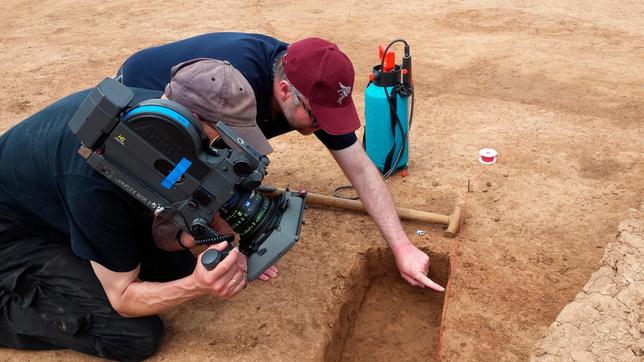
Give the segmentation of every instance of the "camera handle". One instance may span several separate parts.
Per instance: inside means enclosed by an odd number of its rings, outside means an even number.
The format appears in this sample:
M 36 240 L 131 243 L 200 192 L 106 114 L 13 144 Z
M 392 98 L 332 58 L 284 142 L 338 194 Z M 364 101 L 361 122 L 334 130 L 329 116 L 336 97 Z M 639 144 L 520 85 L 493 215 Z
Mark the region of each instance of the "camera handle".
M 228 241 L 228 245 L 226 250 L 222 252 L 212 249 L 207 250 L 202 257 L 202 265 L 209 271 L 215 268 L 221 260 L 223 260 L 228 254 L 231 249 L 232 251 L 232 242 L 234 239 L 234 234 L 218 234 L 217 236 L 197 239 L 194 240 L 195 245 L 210 245 L 217 244 L 224 241 Z
M 209 271 L 213 270 L 219 263 L 222 260 L 227 256 L 230 250 L 232 250 L 232 244 L 229 244 L 227 249 L 225 251 L 221 252 L 215 249 L 209 249 L 205 251 L 202 257 L 201 262 L 204 267 Z

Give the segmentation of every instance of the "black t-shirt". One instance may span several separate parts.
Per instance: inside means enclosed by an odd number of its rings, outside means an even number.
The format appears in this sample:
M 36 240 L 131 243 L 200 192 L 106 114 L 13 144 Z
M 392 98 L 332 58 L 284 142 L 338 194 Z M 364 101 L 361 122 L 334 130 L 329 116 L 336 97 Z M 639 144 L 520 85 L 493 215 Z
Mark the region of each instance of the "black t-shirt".
M 120 70 L 123 83 L 129 86 L 163 91 L 170 78 L 171 67 L 182 62 L 197 58 L 211 58 L 229 61 L 233 65 L 243 74 L 253 88 L 257 104 L 257 124 L 268 139 L 293 130 L 282 114 L 273 118 L 271 105 L 273 90 L 273 64 L 287 48 L 288 44 L 268 36 L 257 34 L 223 32 L 206 34 L 155 47 L 144 49 L 134 54 L 127 59 Z M 321 130 L 314 133 L 328 149 L 335 150 L 343 149 L 354 144 L 358 140 L 354 132 L 338 136 L 329 134 Z
M 9 220 L 43 236 L 60 235 L 70 240 L 74 253 L 83 259 L 96 261 L 112 271 L 123 272 L 133 270 L 144 257 L 142 253 L 153 242 L 151 236 L 152 215 L 147 208 L 113 184 L 88 165 L 85 159 L 76 152 L 81 144 L 66 125 L 89 92 L 85 90 L 68 96 L 26 119 L 0 137 L 0 219 Z M 134 102 L 160 97 L 161 92 L 138 89 L 133 89 L 136 94 Z

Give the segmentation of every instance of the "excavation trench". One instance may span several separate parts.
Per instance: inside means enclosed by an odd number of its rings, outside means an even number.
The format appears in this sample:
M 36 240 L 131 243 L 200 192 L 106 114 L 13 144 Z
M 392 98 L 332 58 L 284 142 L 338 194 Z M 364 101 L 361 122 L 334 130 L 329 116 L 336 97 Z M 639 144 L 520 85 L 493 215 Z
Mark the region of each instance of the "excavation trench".
M 325 351 L 325 361 L 391 361 L 398 360 L 415 361 L 425 361 L 434 359 L 438 342 L 445 294 L 410 286 L 399 276 L 392 253 L 387 249 L 371 249 L 364 253 L 352 269 L 345 288 L 346 300 L 333 327 L 332 339 L 327 345 Z M 443 286 L 447 284 L 450 266 L 449 257 L 444 254 L 433 254 L 431 258 L 430 278 Z

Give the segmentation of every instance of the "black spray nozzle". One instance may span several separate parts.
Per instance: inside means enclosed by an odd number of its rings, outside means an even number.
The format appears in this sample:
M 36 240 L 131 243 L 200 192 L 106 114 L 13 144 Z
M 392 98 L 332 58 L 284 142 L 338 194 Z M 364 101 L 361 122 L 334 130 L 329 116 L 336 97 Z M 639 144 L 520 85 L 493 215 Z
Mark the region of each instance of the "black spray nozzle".
M 394 44 L 399 42 L 404 44 L 404 54 L 402 60 L 402 72 L 402 84 L 410 88 L 413 87 L 412 74 L 412 63 L 410 47 L 408 43 L 403 39 L 395 39 L 388 44 L 384 49 L 380 48 L 381 59 L 381 63 L 377 70 L 375 67 L 372 73 L 372 80 L 381 78 L 384 72 L 385 68 L 385 57 L 389 50 Z M 396 66 L 394 69 L 398 67 Z M 378 70 L 379 72 L 375 71 Z
M 404 54 L 402 60 L 402 66 L 403 70 L 402 83 L 406 86 L 412 86 L 412 60 L 409 45 L 405 43 L 404 50 Z

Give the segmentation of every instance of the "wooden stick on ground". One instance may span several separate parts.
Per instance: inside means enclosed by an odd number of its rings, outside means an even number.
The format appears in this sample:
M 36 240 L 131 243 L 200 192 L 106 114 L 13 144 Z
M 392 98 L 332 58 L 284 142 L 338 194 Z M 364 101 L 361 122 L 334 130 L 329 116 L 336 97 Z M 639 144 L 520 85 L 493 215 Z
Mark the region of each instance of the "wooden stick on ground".
M 460 230 L 462 218 L 462 210 L 459 206 L 455 206 L 453 213 L 449 215 L 427 212 L 413 209 L 397 207 L 397 211 L 401 219 L 405 220 L 426 222 L 428 223 L 446 225 L 445 236 L 450 237 L 457 235 Z M 364 205 L 358 200 L 351 200 L 303 191 L 307 194 L 306 201 L 311 204 L 356 211 L 366 212 Z M 287 190 L 271 186 L 261 186 L 256 190 L 270 196 L 279 196 Z

